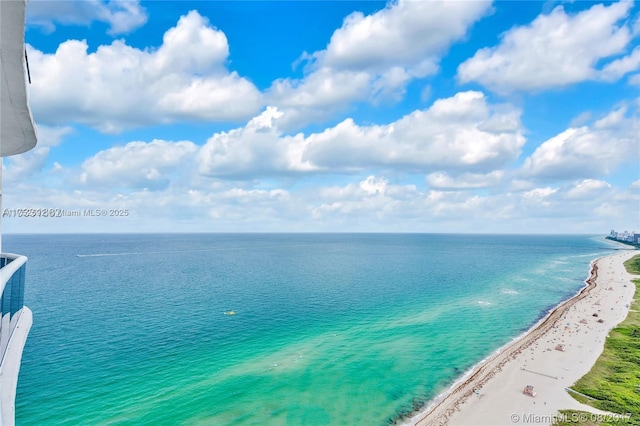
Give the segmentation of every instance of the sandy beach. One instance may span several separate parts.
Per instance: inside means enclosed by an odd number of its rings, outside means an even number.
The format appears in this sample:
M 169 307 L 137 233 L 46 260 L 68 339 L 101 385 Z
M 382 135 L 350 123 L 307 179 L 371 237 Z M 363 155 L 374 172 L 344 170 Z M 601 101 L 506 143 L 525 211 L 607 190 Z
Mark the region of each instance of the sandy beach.
M 594 408 L 579 403 L 564 390 L 589 371 L 603 350 L 605 340 L 609 331 L 626 318 L 636 287 L 629 281 L 634 277 L 626 272 L 622 263 L 640 252 L 636 250 L 621 249 L 614 254 L 592 261 L 591 273 L 586 286 L 575 296 L 559 305 L 521 338 L 503 347 L 483 362 L 475 366 L 467 376 L 434 401 L 422 412 L 414 416 L 407 424 L 419 426 L 448 425 L 482 425 L 551 424 L 559 409 L 578 409 L 595 413 L 604 413 Z M 528 385 L 533 386 L 536 396 L 525 395 L 522 390 Z M 563 350 L 555 349 L 561 345 Z

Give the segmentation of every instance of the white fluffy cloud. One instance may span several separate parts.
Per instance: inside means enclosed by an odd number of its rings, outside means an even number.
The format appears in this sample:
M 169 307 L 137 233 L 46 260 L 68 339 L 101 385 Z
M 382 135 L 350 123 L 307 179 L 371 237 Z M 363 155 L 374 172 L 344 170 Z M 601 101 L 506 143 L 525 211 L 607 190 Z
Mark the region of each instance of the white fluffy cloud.
M 499 112 L 489 105 L 481 92 L 461 92 L 450 98 L 436 100 L 429 109 L 415 111 L 392 123 L 385 125 L 359 126 L 349 118 L 325 132 L 309 135 L 302 160 L 310 162 L 316 166 L 333 170 L 360 170 L 370 167 L 386 167 L 417 171 L 440 170 L 444 168 L 480 172 L 489 172 L 517 158 L 525 141 L 520 124 L 518 111 L 511 109 Z
M 558 188 L 546 187 L 542 187 L 540 188 L 536 188 L 522 193 L 522 200 L 525 205 L 534 206 L 550 207 L 552 201 L 549 201 L 550 196 L 558 192 Z
M 304 138 L 301 134 L 294 136 L 285 136 L 275 127 L 274 122 L 283 114 L 274 107 L 268 107 L 263 113 L 249 121 L 245 127 L 214 134 L 201 149 L 197 159 L 200 172 L 205 175 L 249 178 L 276 173 L 302 171 L 310 171 L 316 169 L 310 163 L 301 161 Z
M 479 50 L 476 54 L 458 67 L 458 78 L 462 83 L 475 81 L 497 92 L 533 91 L 562 86 L 587 80 L 601 79 L 609 81 L 615 80 L 640 66 L 640 53 L 637 49 L 630 53 L 626 50 L 635 36 L 631 22 L 625 21 L 634 2 L 624 0 L 607 6 L 597 4 L 586 10 L 569 16 L 560 5 L 549 14 L 539 16 L 529 25 L 515 28 L 504 33 L 498 46 Z M 614 57 L 629 54 L 620 58 Z
M 294 129 L 315 121 L 322 121 L 338 110 L 344 109 L 353 101 L 366 99 L 369 93 L 370 83 L 370 76 L 367 72 L 349 71 L 336 72 L 328 68 L 320 68 L 301 80 L 287 78 L 274 81 L 267 94 L 267 98 L 271 104 L 276 105 L 284 114 L 278 118 L 278 126 L 284 129 Z
M 609 81 L 614 81 L 618 79 L 622 76 L 630 72 L 640 69 L 640 47 L 636 47 L 629 55 L 611 62 L 606 65 L 602 70 L 600 74 L 601 79 Z
M 226 35 L 210 26 L 207 19 L 193 11 L 181 18 L 176 26 L 165 33 L 162 45 L 157 49 L 140 50 L 129 46 L 120 40 L 99 47 L 96 52 L 88 53 L 86 41 L 70 40 L 62 43 L 54 54 L 46 54 L 29 47 L 29 58 L 32 77 L 30 101 L 36 121 L 51 124 L 74 121 L 86 124 L 107 132 L 117 132 L 123 129 L 148 124 L 165 123 L 181 120 L 233 121 L 247 119 L 261 107 L 261 94 L 249 81 L 226 69 L 225 64 L 229 51 Z
M 113 35 L 127 33 L 147 23 L 147 13 L 140 5 L 138 0 L 124 0 L 104 2 L 100 0 L 75 0 L 71 1 L 59 0 L 30 0 L 27 4 L 27 25 L 38 26 L 49 32 L 55 30 L 55 23 L 79 25 L 89 25 L 94 21 L 105 22 L 110 26 L 109 33 Z
M 430 2 L 401 0 L 387 4 L 386 8 L 368 16 L 355 12 L 345 18 L 342 27 L 334 32 L 326 50 L 314 54 L 325 66 L 338 70 L 364 70 L 376 72 L 381 74 L 394 67 L 406 68 L 409 73 L 416 76 L 423 76 L 435 70 L 441 54 L 455 41 L 463 37 L 471 25 L 486 13 L 490 7 L 490 1 L 458 2 L 448 2 L 438 1 Z
M 11 181 L 18 179 L 23 179 L 29 177 L 43 169 L 50 152 L 51 148 L 60 144 L 65 135 L 72 133 L 73 129 L 67 126 L 61 127 L 51 127 L 43 125 L 37 125 L 38 142 L 36 147 L 30 151 L 22 154 L 9 157 L 7 161 L 8 163 L 6 169 L 5 179 Z
M 345 18 L 342 26 L 334 32 L 326 48 L 312 54 L 303 54 L 302 59 L 309 61 L 306 67 L 307 74 L 302 80 L 282 79 L 276 81 L 268 92 L 269 103 L 276 105 L 285 113 L 280 121 L 281 128 L 297 128 L 313 120 L 327 118 L 337 111 L 345 109 L 351 101 L 375 101 L 381 98 L 399 99 L 404 93 L 406 86 L 411 80 L 436 73 L 440 58 L 452 43 L 464 37 L 469 27 L 490 10 L 490 1 L 459 2 L 398 0 L 389 4 L 383 9 L 367 17 L 357 11 Z
M 593 179 L 585 179 L 577 184 L 567 192 L 567 198 L 581 198 L 593 196 L 610 188 L 611 188 L 611 185 L 605 181 Z
M 452 176 L 446 172 L 436 172 L 432 173 L 427 176 L 427 182 L 430 187 L 437 189 L 473 189 L 491 187 L 500 183 L 504 176 L 504 171 L 500 170 L 496 170 L 486 174 L 470 173 L 466 173 L 456 176 Z
M 155 140 L 149 143 L 143 142 L 131 142 L 123 146 L 117 146 L 99 152 L 82 163 L 79 179 L 82 184 L 95 187 L 104 186 L 115 188 L 136 188 L 159 189 L 167 187 L 170 182 L 170 173 L 176 169 L 181 168 L 187 170 L 197 149 L 196 145 L 189 141 L 171 142 L 160 140 Z
M 481 92 L 461 92 L 450 98 L 436 100 L 429 109 L 415 111 L 392 123 L 384 125 L 359 126 L 350 118 L 322 132 L 308 135 L 284 136 L 276 125 L 282 113 L 275 108 L 269 108 L 243 128 L 215 134 L 200 151 L 198 159 L 201 173 L 219 176 L 232 175 L 254 176 L 274 173 L 307 171 L 332 173 L 361 171 L 372 167 L 416 171 L 451 169 L 479 173 L 488 173 L 517 158 L 525 141 L 517 110 L 502 106 L 491 106 Z
M 627 163 L 637 164 L 640 159 L 640 123 L 636 114 L 627 114 L 628 107 L 621 107 L 589 126 L 570 128 L 542 143 L 524 163 L 521 171 L 525 176 L 538 178 L 559 179 L 596 178 L 612 173 L 619 165 Z
M 394 221 L 407 213 L 406 207 L 415 203 L 419 203 L 423 195 L 414 185 L 407 185 L 390 183 L 385 177 L 372 175 L 356 183 L 351 183 L 344 186 L 333 186 L 320 188 L 312 194 L 312 198 L 307 200 L 312 220 L 315 226 L 327 229 L 334 227 L 357 230 L 372 230 L 372 223 L 379 222 Z M 413 214 L 417 215 L 421 213 L 413 209 Z M 406 230 L 402 225 L 401 230 Z

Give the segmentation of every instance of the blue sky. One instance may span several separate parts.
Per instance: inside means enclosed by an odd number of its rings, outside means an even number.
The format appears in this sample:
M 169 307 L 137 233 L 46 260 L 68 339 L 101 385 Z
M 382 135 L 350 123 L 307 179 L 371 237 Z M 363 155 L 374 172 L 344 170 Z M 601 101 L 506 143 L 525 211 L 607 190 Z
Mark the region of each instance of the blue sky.
M 4 218 L 6 232 L 308 232 L 351 231 L 358 232 L 607 233 L 611 228 L 640 231 L 640 7 L 632 2 L 488 2 L 478 1 L 314 2 L 62 1 L 30 0 L 27 10 L 26 42 L 31 71 L 30 100 L 40 142 L 34 151 L 4 160 L 4 208 L 105 209 L 128 210 L 127 217 Z

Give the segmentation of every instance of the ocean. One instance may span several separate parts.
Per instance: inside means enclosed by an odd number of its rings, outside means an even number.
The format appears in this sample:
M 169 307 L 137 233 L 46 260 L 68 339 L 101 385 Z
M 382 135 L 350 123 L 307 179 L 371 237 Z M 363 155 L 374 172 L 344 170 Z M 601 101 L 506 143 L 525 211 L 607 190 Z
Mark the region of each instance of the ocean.
M 428 403 L 473 365 L 525 331 L 561 301 L 576 293 L 584 284 L 592 259 L 612 252 L 612 245 L 595 236 L 448 235 L 442 234 L 91 234 L 83 235 L 5 235 L 3 250 L 28 256 L 25 304 L 33 310 L 34 323 L 24 350 L 16 400 L 17 425 L 386 425 Z

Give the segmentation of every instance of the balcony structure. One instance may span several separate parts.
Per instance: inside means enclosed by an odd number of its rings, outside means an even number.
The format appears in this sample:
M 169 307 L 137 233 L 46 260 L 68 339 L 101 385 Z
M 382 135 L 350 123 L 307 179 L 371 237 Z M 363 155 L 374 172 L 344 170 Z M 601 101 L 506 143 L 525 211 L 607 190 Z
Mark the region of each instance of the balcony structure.
M 24 38 L 26 12 L 26 0 L 0 1 L 0 217 L 2 204 L 2 166 L 1 161 L 2 157 L 20 154 L 33 148 L 37 142 L 36 130 L 28 102 L 27 82 L 29 78 Z M 22 355 L 27 336 L 32 324 L 32 313 L 24 304 L 24 288 L 27 257 L 15 254 L 3 253 L 0 257 L 0 284 L 2 292 L 0 302 L 0 425 L 9 426 L 15 424 L 15 402 L 18 377 Z M 2 252 L 0 232 L 0 254 Z
M 32 322 L 32 313 L 30 309 L 24 306 L 24 288 L 27 257 L 14 254 L 1 254 L 0 259 L 0 285 L 2 290 L 0 302 L 0 416 L 3 425 L 9 425 L 14 423 L 16 390 L 19 370 L 23 350 Z

